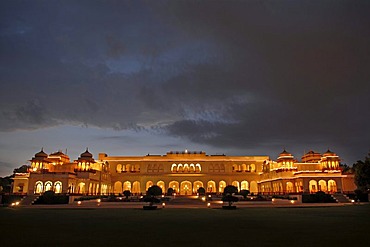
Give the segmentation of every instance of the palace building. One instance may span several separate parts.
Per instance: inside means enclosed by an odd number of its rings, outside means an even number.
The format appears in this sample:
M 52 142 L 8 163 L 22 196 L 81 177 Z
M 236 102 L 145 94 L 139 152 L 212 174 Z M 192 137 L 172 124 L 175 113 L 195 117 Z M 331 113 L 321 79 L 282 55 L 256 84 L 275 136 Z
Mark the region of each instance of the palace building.
M 353 174 L 343 174 L 339 166 L 340 158 L 334 153 L 329 150 L 322 154 L 310 151 L 303 156 L 299 162 L 291 153 L 284 150 L 275 161 L 268 156 L 243 156 L 209 155 L 202 151 L 198 152 L 189 151 L 173 152 L 168 152 L 164 155 L 128 156 L 110 156 L 101 152 L 95 160 L 93 155 L 87 150 L 80 155 L 77 160 L 71 161 L 69 157 L 60 151 L 48 155 L 42 149 L 30 161 L 30 168 L 28 173 L 17 173 L 14 178 L 13 193 L 33 195 L 52 190 L 56 193 L 83 195 L 96 195 L 119 194 L 126 190 L 130 191 L 134 194 L 144 194 L 151 185 L 159 185 L 165 193 L 170 188 L 180 195 L 189 195 L 196 194 L 198 189 L 202 187 L 209 193 L 222 193 L 224 188 L 228 185 L 234 185 L 240 190 L 248 190 L 252 193 L 258 194 L 314 193 L 320 190 L 327 193 L 352 192 L 356 189 Z

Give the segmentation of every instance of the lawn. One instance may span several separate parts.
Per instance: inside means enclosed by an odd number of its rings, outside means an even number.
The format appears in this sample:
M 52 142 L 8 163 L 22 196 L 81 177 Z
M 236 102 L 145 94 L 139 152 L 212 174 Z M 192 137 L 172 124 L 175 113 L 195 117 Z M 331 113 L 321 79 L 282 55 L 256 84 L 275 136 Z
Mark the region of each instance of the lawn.
M 92 209 L 77 208 L 73 209 L 44 209 L 0 208 L 1 246 L 150 246 L 169 246 L 173 247 L 186 246 L 308 246 L 369 246 L 370 212 L 370 205 L 354 205 L 356 206 L 308 208 L 244 208 L 235 210 L 209 209 L 161 209 L 154 211 L 146 211 L 139 209 L 102 208 Z

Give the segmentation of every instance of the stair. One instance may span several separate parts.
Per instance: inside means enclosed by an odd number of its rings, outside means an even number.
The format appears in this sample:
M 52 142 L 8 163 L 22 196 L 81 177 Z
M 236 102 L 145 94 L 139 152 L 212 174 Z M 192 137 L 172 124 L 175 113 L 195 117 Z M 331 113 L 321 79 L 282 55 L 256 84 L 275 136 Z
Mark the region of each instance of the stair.
M 20 205 L 31 205 L 40 197 L 37 195 L 28 195 L 24 197 L 23 197 L 20 203 Z
M 339 203 L 350 203 L 351 201 L 347 196 L 341 193 L 337 193 L 331 196 Z

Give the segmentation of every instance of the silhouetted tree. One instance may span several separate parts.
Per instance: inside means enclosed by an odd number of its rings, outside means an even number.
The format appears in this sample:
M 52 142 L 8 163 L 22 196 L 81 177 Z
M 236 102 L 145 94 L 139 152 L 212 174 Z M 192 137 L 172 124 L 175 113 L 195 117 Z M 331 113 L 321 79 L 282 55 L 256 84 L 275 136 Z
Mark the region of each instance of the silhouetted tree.
M 229 203 L 228 207 L 231 208 L 232 203 L 238 201 L 238 198 L 233 195 L 234 194 L 238 192 L 238 191 L 237 187 L 230 185 L 229 185 L 224 188 L 223 198 L 222 196 L 222 201 L 227 202 Z
M 197 191 L 198 194 L 201 195 L 205 195 L 205 191 L 206 193 L 205 188 L 201 187 L 200 187 Z
M 124 190 L 126 191 L 123 191 L 123 195 L 127 198 L 125 199 L 128 200 L 128 198 L 131 194 L 132 193 L 128 190 Z
M 244 200 L 250 192 L 249 190 L 242 190 L 238 193 L 244 197 Z
M 168 188 L 167 193 L 167 195 L 172 196 L 174 192 L 173 188 Z
M 364 162 L 360 160 L 356 162 L 353 166 L 353 168 L 355 172 L 355 184 L 357 185 L 358 189 L 365 192 L 366 191 L 370 190 L 370 152 L 365 158 Z
M 30 166 L 24 165 L 20 166 L 19 168 L 15 168 L 13 171 L 13 173 L 27 173 L 29 168 L 30 168 Z
M 152 185 L 148 190 L 145 198 L 144 199 L 145 202 L 149 202 L 150 203 L 149 206 L 153 206 L 154 203 L 158 203 L 161 201 L 155 197 L 158 196 L 162 195 L 162 190 L 159 186 L 155 185 Z

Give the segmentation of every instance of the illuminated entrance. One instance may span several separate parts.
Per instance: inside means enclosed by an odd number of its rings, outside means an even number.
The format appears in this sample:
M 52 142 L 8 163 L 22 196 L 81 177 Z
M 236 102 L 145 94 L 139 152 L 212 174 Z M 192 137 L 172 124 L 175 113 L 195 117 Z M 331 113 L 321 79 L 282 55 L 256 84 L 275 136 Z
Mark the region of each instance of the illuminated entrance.
M 191 195 L 192 193 L 192 183 L 188 181 L 183 181 L 182 183 L 181 181 L 180 191 L 180 195 Z

